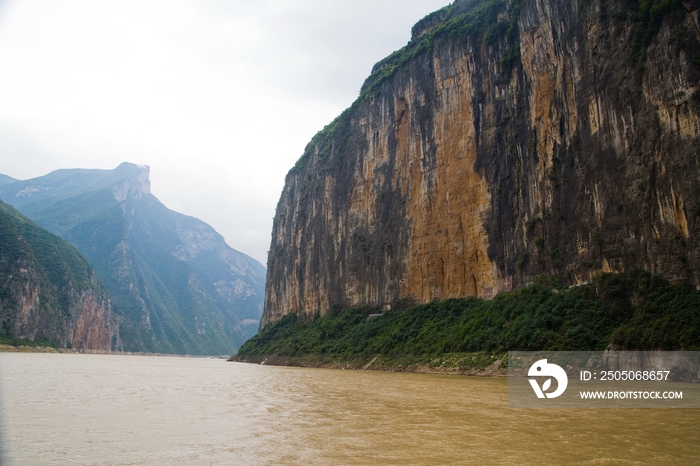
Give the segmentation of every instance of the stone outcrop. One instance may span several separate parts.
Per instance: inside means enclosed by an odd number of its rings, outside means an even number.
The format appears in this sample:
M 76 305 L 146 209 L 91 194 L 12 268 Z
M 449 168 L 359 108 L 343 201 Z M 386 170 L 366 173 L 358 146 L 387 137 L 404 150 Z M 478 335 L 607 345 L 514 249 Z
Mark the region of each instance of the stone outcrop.
M 346 307 L 367 304 L 386 307 L 407 298 L 421 302 L 460 296 L 494 297 L 497 293 L 530 283 L 536 276 L 547 274 L 571 284 L 587 281 L 597 273 L 639 267 L 668 278 L 700 285 L 700 169 L 700 1 L 672 2 L 649 9 L 625 1 L 526 0 L 518 1 L 459 1 L 421 20 L 414 28 L 411 43 L 376 65 L 355 103 L 311 141 L 295 167 L 289 172 L 275 215 L 262 326 L 292 312 L 307 320 Z
M 121 349 L 117 321 L 112 312 L 109 297 L 89 265 L 74 248 L 64 241 L 37 226 L 0 200 L 0 223 L 2 227 L 2 248 L 0 252 L 0 319 L 2 326 L 1 333 L 5 336 L 30 340 L 43 339 L 62 346 L 84 352 L 108 352 Z
M 114 336 L 115 348 L 122 346 L 117 342 L 118 338 L 118 327 L 117 320 L 112 317 L 111 310 L 108 302 L 93 293 L 82 293 L 78 304 L 80 312 L 76 321 L 71 344 L 71 348 L 81 351 L 89 351 L 93 350 L 104 351 L 109 351 L 111 348 L 112 336 Z

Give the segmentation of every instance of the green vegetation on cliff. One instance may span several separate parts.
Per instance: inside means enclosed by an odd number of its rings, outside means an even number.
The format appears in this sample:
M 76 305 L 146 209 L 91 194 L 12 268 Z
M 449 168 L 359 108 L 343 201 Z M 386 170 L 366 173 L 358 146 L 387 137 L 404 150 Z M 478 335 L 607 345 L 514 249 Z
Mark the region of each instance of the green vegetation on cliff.
M 0 201 L 0 343 L 4 344 L 36 346 L 69 346 L 73 338 L 73 323 L 81 310 L 79 304 L 81 294 L 88 292 L 104 293 L 102 286 L 93 278 L 94 270 L 74 247 L 57 236 L 45 230 L 4 202 Z
M 566 288 L 549 279 L 542 279 L 530 286 L 502 294 L 490 301 L 473 298 L 443 300 L 369 317 L 375 310 L 370 308 L 348 309 L 304 324 L 291 314 L 268 326 L 241 347 L 237 358 L 244 360 L 260 356 L 308 356 L 351 358 L 358 355 L 411 355 L 415 356 L 467 352 L 483 352 L 495 354 L 516 350 L 534 351 L 539 350 L 604 350 L 611 345 L 617 349 L 642 350 L 700 350 L 700 292 L 689 285 L 675 284 L 637 269 L 617 274 L 601 274 L 592 283 Z
M 378 91 L 381 85 L 416 58 L 431 51 L 438 40 L 453 40 L 465 44 L 484 44 L 488 46 L 496 46 L 503 38 L 511 46 L 517 33 L 518 21 L 522 0 L 507 2 L 503 0 L 481 0 L 456 2 L 428 15 L 414 25 L 411 40 L 406 46 L 377 63 L 362 87 L 361 98 Z M 515 47 L 511 50 L 520 50 Z

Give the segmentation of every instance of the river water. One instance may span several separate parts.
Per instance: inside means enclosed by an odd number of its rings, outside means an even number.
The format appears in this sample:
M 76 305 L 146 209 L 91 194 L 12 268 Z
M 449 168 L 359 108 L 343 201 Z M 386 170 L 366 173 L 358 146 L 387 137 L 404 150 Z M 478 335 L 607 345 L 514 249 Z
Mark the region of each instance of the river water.
M 700 464 L 700 409 L 508 409 L 506 379 L 262 366 L 227 362 L 220 359 L 103 355 L 0 353 L 0 380 L 3 465 L 93 465 L 126 464 L 150 465 L 323 464 L 420 464 Z

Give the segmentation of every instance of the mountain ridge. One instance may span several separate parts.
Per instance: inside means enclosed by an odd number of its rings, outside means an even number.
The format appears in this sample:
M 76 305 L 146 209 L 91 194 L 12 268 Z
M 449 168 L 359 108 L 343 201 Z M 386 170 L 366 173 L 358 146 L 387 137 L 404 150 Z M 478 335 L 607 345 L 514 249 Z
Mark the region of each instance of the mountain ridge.
M 265 268 L 255 260 L 229 247 L 221 235 L 203 221 L 168 209 L 151 192 L 148 166 L 125 163 L 113 170 L 64 169 L 34 179 L 14 182 L 0 186 L 0 198 L 5 199 L 39 224 L 75 245 L 95 268 L 111 295 L 115 312 L 120 318 L 120 332 L 125 350 L 164 353 L 211 354 L 230 354 L 256 331 L 262 309 Z

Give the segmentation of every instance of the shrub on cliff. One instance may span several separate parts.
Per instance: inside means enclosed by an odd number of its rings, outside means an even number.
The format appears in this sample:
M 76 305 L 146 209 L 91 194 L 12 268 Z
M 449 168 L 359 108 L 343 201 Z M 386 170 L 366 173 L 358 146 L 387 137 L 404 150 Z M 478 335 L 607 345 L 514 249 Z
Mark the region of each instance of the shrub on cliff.
M 485 351 L 489 353 L 499 353 L 515 350 L 602 350 L 612 346 L 618 349 L 700 350 L 700 292 L 689 285 L 674 285 L 663 279 L 637 269 L 617 274 L 600 274 L 593 283 L 564 288 L 550 279 L 542 279 L 533 285 L 500 295 L 489 301 L 474 298 L 452 299 L 419 305 L 402 312 L 389 312 L 369 319 L 372 308 L 347 309 L 334 316 L 325 316 L 307 324 L 297 320 L 295 315 L 289 315 L 265 328 L 241 347 L 239 355 L 275 355 L 294 356 L 312 354 L 336 356 L 348 356 L 360 354 L 429 354 Z

